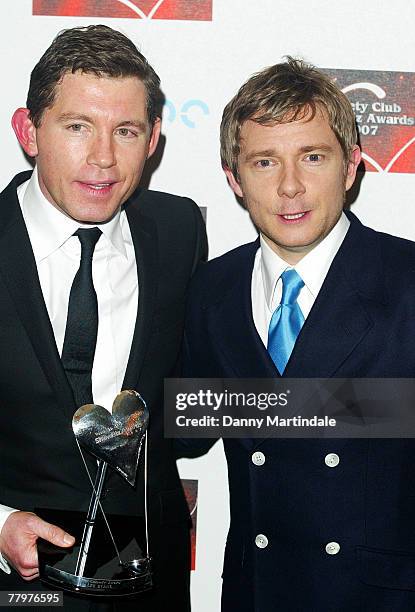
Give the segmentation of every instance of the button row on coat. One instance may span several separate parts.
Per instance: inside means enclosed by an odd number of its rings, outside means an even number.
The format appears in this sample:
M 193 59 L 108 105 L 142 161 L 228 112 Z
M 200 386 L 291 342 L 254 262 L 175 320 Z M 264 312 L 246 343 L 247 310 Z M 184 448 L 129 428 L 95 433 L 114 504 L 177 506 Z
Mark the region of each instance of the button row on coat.
M 335 453 L 328 453 L 325 458 L 325 464 L 329 467 L 333 468 L 338 466 L 340 462 L 339 456 Z M 260 466 L 264 465 L 266 459 L 264 453 L 257 451 L 252 454 L 251 458 L 253 465 Z
M 325 458 L 325 464 L 329 467 L 333 468 L 339 465 L 340 460 L 339 456 L 335 453 L 328 453 Z M 264 453 L 257 451 L 252 454 L 251 459 L 254 465 L 259 466 L 264 465 L 266 459 Z M 263 534 L 258 534 L 255 539 L 255 543 L 258 548 L 263 549 L 267 547 L 269 542 L 267 537 Z M 336 542 L 331 542 L 326 545 L 325 549 L 327 554 L 332 555 L 336 555 L 340 550 L 340 545 Z
M 339 553 L 340 549 L 340 545 L 336 542 L 329 542 L 325 548 L 327 554 L 331 555 L 335 555 Z M 263 534 L 258 534 L 255 539 L 255 543 L 258 548 L 263 549 L 268 546 L 268 538 Z

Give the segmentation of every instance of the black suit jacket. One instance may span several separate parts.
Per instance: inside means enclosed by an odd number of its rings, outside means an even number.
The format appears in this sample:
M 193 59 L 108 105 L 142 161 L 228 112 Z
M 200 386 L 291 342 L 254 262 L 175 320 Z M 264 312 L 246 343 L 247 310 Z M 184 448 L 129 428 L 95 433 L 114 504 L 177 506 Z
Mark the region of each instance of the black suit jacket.
M 91 490 L 71 429 L 71 420 L 76 406 L 58 354 L 52 328 L 43 298 L 33 254 L 17 198 L 16 187 L 29 178 L 30 173 L 20 173 L 0 195 L 0 445 L 1 460 L 0 481 L 0 503 L 24 510 L 31 510 L 36 507 L 63 508 L 78 510 L 87 508 Z M 150 413 L 149 440 L 149 507 L 153 529 L 161 523 L 187 520 L 188 513 L 171 448 L 171 441 L 163 438 L 163 378 L 172 374 L 177 360 L 182 334 L 185 297 L 188 283 L 206 249 L 204 224 L 197 206 L 192 201 L 162 193 L 138 190 L 125 205 L 134 245 L 138 271 L 139 293 L 138 311 L 132 345 L 123 387 L 138 390 L 147 403 Z M 142 467 L 134 489 L 113 472 L 107 479 L 103 502 L 107 512 L 143 515 Z M 97 467 L 93 459 L 90 466 Z
M 297 440 L 268 438 L 263 440 L 231 439 L 224 440 L 228 466 L 231 508 L 231 522 L 225 554 L 222 606 L 226 612 L 298 612 L 415 611 L 415 440 Z M 300 334 L 284 374 L 291 378 L 324 377 L 415 377 L 415 244 L 366 228 L 350 213 L 351 226 L 332 264 L 324 283 Z M 203 266 L 192 282 L 185 333 L 185 376 L 214 378 L 260 378 L 280 376 L 254 327 L 251 299 L 251 281 L 254 259 L 259 243 L 255 242 L 241 247 Z M 341 462 L 334 469 L 326 465 L 325 458 L 328 453 L 338 453 Z M 333 540 L 341 546 L 338 554 L 328 555 L 324 547 Z M 267 535 L 268 545 L 261 549 L 254 544 L 257 534 Z M 258 466 L 252 459 L 255 451 L 263 453 L 265 462 Z M 201 440 L 192 444 L 201 447 Z

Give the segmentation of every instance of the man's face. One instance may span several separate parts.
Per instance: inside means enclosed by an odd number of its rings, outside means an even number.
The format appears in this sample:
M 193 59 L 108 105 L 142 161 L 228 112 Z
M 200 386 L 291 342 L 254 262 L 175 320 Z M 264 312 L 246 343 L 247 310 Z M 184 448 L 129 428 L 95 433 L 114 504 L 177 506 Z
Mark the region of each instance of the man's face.
M 324 114 L 319 109 L 310 121 L 310 115 L 296 121 L 264 126 L 249 120 L 242 125 L 238 163 L 239 176 L 237 180 L 229 170 L 225 170 L 229 181 L 236 194 L 243 198 L 253 221 L 273 250 L 288 263 L 295 264 L 330 232 L 338 220 L 342 211 L 345 191 L 352 186 L 360 159 L 360 151 L 357 146 L 353 149 L 351 160 L 346 167 L 341 147 Z
M 13 118 L 13 125 L 20 142 L 27 153 L 36 158 L 40 188 L 48 201 L 66 215 L 81 222 L 97 223 L 109 220 L 137 187 L 146 160 L 156 149 L 161 124 L 158 120 L 152 130 L 148 122 L 146 107 L 146 90 L 142 82 L 136 77 L 116 78 L 103 77 L 78 72 L 65 74 L 61 83 L 57 85 L 56 96 L 53 105 L 45 110 L 39 127 L 35 128 L 28 117 L 26 109 L 18 109 Z

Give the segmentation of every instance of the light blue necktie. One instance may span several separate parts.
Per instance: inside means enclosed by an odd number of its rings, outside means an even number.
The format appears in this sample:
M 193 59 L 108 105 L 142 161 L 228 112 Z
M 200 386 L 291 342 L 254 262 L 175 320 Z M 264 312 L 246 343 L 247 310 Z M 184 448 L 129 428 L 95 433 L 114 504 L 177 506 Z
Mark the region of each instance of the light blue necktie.
M 282 295 L 281 302 L 274 312 L 269 325 L 267 349 L 271 357 L 279 372 L 283 374 L 284 371 L 304 321 L 304 317 L 298 304 L 297 299 L 301 289 L 305 285 L 299 274 L 293 269 L 284 271 L 281 276 L 282 282 Z

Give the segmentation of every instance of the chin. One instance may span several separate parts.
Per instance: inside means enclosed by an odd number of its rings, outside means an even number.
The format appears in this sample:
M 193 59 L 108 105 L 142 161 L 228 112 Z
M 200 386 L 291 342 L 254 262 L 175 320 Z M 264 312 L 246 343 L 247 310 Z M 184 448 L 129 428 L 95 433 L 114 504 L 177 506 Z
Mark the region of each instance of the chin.
M 69 216 L 76 221 L 82 223 L 91 224 L 95 224 L 104 223 L 108 221 L 118 212 L 118 208 L 109 210 L 105 210 L 75 211 L 68 211 Z

